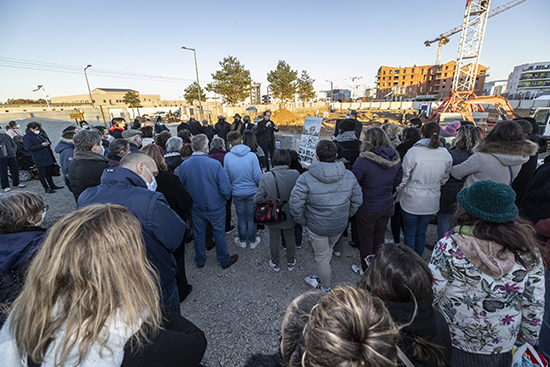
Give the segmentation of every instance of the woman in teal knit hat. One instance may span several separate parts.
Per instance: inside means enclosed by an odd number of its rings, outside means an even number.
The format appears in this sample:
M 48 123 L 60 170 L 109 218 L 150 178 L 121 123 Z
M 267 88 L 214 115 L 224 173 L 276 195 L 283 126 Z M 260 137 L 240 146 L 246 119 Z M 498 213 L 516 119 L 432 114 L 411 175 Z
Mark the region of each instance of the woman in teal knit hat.
M 516 339 L 534 344 L 540 331 L 544 307 L 544 270 L 534 229 L 527 221 L 519 217 L 513 189 L 508 185 L 483 179 L 462 190 L 457 195 L 458 207 L 453 219 L 453 230 L 435 246 L 429 266 L 434 278 L 434 306 L 442 312 L 448 324 L 454 349 L 451 366 L 510 366 L 512 359 L 511 351 Z

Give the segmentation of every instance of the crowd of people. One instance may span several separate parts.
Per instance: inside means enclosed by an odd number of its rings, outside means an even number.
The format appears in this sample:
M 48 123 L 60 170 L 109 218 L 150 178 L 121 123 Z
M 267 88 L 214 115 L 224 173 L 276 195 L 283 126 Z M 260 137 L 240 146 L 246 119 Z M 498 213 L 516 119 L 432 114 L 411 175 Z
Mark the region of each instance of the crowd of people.
M 538 154 L 546 152 L 546 141 L 536 134 L 537 124 L 530 118 L 499 122 L 488 132 L 465 120 L 443 126 L 413 118 L 405 128 L 390 123 L 364 129 L 354 110 L 337 122 L 333 138 L 317 142 L 314 163 L 304 168 L 295 150 L 275 149 L 277 126 L 267 110 L 255 121 L 237 114 L 231 124 L 221 115 L 214 127 L 193 118 L 178 125 L 176 137 L 160 119 L 155 122 L 138 116 L 131 125 L 121 118 L 114 118 L 110 128 L 92 127 L 85 123 L 64 129 L 53 154 L 50 138 L 38 122 L 28 123 L 24 135 L 15 121 L 0 136 L 2 187 L 7 194 L 0 197 L 0 297 L 3 327 L 0 333 L 0 348 L 9 366 L 24 362 L 29 365 L 199 365 L 207 345 L 204 333 L 180 314 L 180 305 L 193 290 L 185 273 L 185 244 L 193 242 L 196 268 L 205 267 L 208 250 L 214 249 L 222 270 L 237 264 L 240 256 L 231 253 L 225 236 L 232 232 L 231 208 L 235 206 L 237 235 L 232 243 L 240 249 L 255 249 L 262 243 L 255 214 L 258 203 L 281 201 L 285 219 L 267 223 L 269 262 L 264 265 L 277 273 L 281 271 L 281 250 L 286 253 L 286 270 L 293 271 L 301 259 L 298 253 L 307 234 L 314 252 L 315 273 L 303 280 L 314 289 L 292 301 L 283 319 L 280 353 L 250 356 L 246 366 L 511 366 L 514 343 L 536 344 L 545 357 L 550 358 L 550 257 L 542 242 L 550 236 L 550 157 L 538 168 Z M 46 194 L 64 188 L 53 181 L 57 164 L 66 187 L 72 192 L 79 208 L 58 221 L 48 233 L 40 225 L 48 210 L 39 194 L 19 190 L 10 192 L 7 171 L 9 167 L 13 186 L 23 188 L 15 174 L 20 149 L 30 154 Z M 345 236 L 350 246 L 359 248 L 358 264 L 349 269 L 360 276 L 355 287 L 331 285 L 331 259 L 343 253 Z M 438 243 L 426 244 L 428 224 L 437 220 Z M 384 240 L 389 222 L 394 242 Z

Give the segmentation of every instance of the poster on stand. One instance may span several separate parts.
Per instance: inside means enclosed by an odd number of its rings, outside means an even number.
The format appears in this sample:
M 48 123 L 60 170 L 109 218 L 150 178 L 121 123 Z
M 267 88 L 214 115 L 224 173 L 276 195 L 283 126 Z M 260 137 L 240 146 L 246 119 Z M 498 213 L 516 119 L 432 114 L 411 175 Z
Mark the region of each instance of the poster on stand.
M 304 122 L 302 134 L 298 153 L 300 157 L 302 164 L 307 167 L 314 162 L 315 158 L 315 149 L 318 142 L 322 124 L 322 118 L 318 117 L 306 117 Z

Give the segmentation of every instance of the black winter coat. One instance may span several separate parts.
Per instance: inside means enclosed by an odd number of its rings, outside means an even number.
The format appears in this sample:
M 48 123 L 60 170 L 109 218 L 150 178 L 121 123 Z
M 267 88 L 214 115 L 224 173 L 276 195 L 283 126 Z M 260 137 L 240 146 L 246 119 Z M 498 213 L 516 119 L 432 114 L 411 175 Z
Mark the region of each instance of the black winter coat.
M 538 149 L 537 154 L 531 156 L 527 162 L 523 164 L 520 171 L 517 176 L 514 180 L 512 186 L 518 197 L 521 195 L 528 185 L 534 173 L 537 168 L 538 158 L 538 154 L 546 152 L 547 148 L 547 143 L 545 139 L 535 134 L 529 134 L 529 139 L 534 142 L 538 145 Z
M 189 211 L 191 210 L 193 202 L 191 197 L 184 187 L 178 176 L 170 172 L 159 172 L 156 178 L 158 186 L 156 190 L 164 195 L 171 209 L 175 211 L 182 220 L 186 222 L 189 217 Z
M 34 163 L 36 167 L 45 167 L 50 166 L 56 164 L 56 159 L 55 161 L 54 155 L 51 149 L 51 145 L 45 146 L 41 144 L 49 141 L 41 135 L 36 134 L 28 129 L 22 139 L 26 149 L 30 152 Z
M 231 130 L 231 124 L 224 120 L 219 120 L 215 125 L 214 130 L 215 128 L 215 133 L 220 137 L 226 142 L 227 140 L 227 135 Z
M 69 184 L 76 200 L 77 200 L 83 191 L 90 187 L 98 186 L 100 184 L 102 175 L 104 170 L 109 167 L 108 160 L 100 154 L 89 151 L 76 151 L 75 149 L 73 159 L 69 166 L 68 177 Z
M 440 204 L 440 208 L 439 212 L 443 214 L 454 214 L 454 209 L 453 204 L 457 201 L 456 197 L 458 193 L 464 186 L 465 178 L 459 180 L 450 175 L 448 180 L 441 188 Z M 470 157 L 472 153 L 464 151 L 459 151 L 455 149 L 451 149 L 449 152 L 453 159 L 453 166 L 460 164 L 465 161 Z
M 520 210 L 520 214 L 524 217 L 529 220 L 535 225 L 540 220 L 550 218 L 550 162 L 539 167 L 535 172 L 529 184 L 517 201 L 517 204 Z
M 177 133 L 178 133 L 183 130 L 187 130 L 193 134 L 194 135 L 190 126 L 188 123 L 182 122 L 177 128 Z
M 2 132 L 0 134 L 0 158 L 12 158 L 16 157 L 17 147 L 15 143 L 13 141 L 10 136 Z
M 449 366 L 452 356 L 453 349 L 448 326 L 442 314 L 433 308 L 432 304 L 433 297 L 416 302 L 403 303 L 384 301 L 385 305 L 393 319 L 398 325 L 406 325 L 414 318 L 411 324 L 402 328 L 399 334 L 401 339 L 398 344 L 404 353 L 416 367 L 438 367 L 436 360 L 431 353 L 427 361 L 418 361 L 413 356 L 413 339 L 415 336 L 420 337 L 437 345 L 443 348 L 443 353 L 445 362 L 444 366 Z M 414 317 L 416 308 L 417 312 Z
M 191 118 L 188 123 L 188 126 L 189 124 L 191 130 L 190 130 L 193 135 L 196 135 L 204 132 L 201 125 L 200 122 L 193 118 Z
M 410 140 L 412 141 L 407 141 L 402 143 L 398 145 L 395 149 L 399 154 L 401 160 L 402 160 L 409 149 L 412 148 L 417 141 L 414 141 Z

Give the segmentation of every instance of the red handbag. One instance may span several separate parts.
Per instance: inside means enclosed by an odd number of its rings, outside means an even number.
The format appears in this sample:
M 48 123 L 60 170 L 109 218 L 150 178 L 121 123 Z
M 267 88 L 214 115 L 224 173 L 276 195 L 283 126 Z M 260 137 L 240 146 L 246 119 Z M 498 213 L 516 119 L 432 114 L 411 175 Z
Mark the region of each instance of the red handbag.
M 278 185 L 275 173 L 273 171 L 272 173 L 274 177 L 277 193 L 277 200 L 267 201 L 261 201 L 256 204 L 254 221 L 257 223 L 266 224 L 271 224 L 283 222 L 287 219 L 286 213 L 284 212 L 283 207 L 287 202 L 285 201 L 281 201 L 279 191 Z

